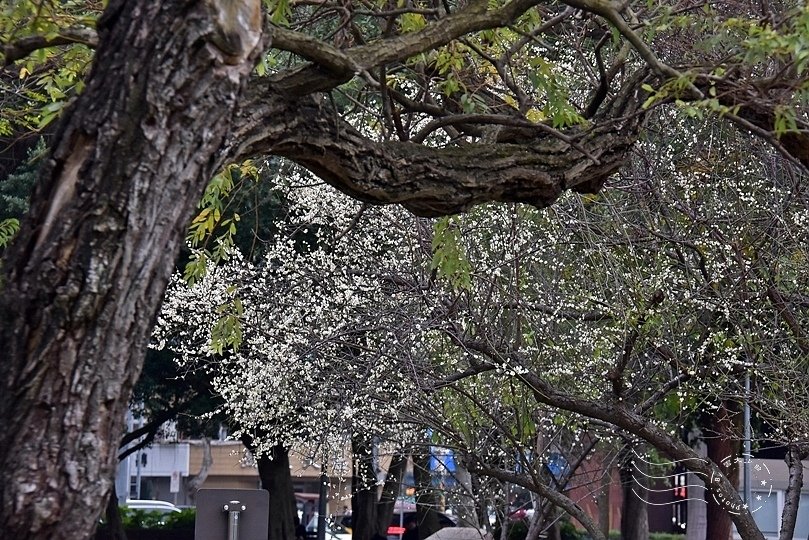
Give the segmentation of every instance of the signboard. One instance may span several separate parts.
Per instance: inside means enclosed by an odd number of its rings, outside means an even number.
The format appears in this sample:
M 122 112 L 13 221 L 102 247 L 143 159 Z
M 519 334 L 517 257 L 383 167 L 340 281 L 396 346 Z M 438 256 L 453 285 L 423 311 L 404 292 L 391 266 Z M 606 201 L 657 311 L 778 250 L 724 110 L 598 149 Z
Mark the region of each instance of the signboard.
M 180 479 L 181 473 L 177 470 L 171 472 L 170 487 L 170 493 L 178 493 L 180 489 Z
M 234 517 L 237 524 L 238 532 L 235 540 L 268 540 L 269 510 L 269 494 L 266 490 L 246 489 L 200 489 L 196 495 L 196 503 L 195 540 L 228 540 L 232 538 Z M 239 512 L 234 516 L 233 511 Z

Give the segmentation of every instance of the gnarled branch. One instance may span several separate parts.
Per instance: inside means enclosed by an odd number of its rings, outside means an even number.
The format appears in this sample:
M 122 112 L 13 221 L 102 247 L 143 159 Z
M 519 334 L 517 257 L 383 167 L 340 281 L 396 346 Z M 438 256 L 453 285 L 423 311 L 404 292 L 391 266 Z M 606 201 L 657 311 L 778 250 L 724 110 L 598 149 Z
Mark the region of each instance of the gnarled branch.
M 94 29 L 80 26 L 75 26 L 60 30 L 58 34 L 54 36 L 33 35 L 5 44 L 2 49 L 4 57 L 3 63 L 6 67 L 15 61 L 26 57 L 33 52 L 45 48 L 56 46 L 72 44 L 82 44 L 92 48 L 96 47 L 98 43 L 98 37 Z
M 278 93 L 286 95 L 301 95 L 329 90 L 349 80 L 356 74 L 392 62 L 404 60 L 422 52 L 434 49 L 469 33 L 508 25 L 523 13 L 539 4 L 540 0 L 513 0 L 502 7 L 491 11 L 482 6 L 469 7 L 433 22 L 416 32 L 399 35 L 342 51 L 322 44 L 317 44 L 284 30 L 273 29 L 277 36 L 275 46 L 316 62 L 304 65 L 296 69 L 280 73 L 271 79 L 271 84 Z
M 239 159 L 260 154 L 271 154 L 289 158 L 313 172 L 338 189 L 360 200 L 376 204 L 397 203 L 422 216 L 435 216 L 462 212 L 474 205 L 486 202 L 527 202 L 543 208 L 554 202 L 564 190 L 591 192 L 599 190 L 609 176 L 624 164 L 636 139 L 643 115 L 638 109 L 641 99 L 637 82 L 637 76 L 626 83 L 624 88 L 589 129 L 572 128 L 563 133 L 569 140 L 562 140 L 556 134 L 537 129 L 526 130 L 518 144 L 472 144 L 461 147 L 433 148 L 407 142 L 376 142 L 363 135 L 328 109 L 328 104 L 313 97 L 285 98 L 266 90 L 245 101 L 226 150 L 229 159 Z

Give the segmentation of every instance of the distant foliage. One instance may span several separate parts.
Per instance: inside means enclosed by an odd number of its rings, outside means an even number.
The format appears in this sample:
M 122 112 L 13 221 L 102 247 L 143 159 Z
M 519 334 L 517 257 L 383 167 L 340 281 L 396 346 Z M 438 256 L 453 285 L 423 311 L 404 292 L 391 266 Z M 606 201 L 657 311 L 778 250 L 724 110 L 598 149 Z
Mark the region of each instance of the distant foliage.
M 0 222 L 9 218 L 21 219 L 28 210 L 30 196 L 36 181 L 42 157 L 46 150 L 44 141 L 41 139 L 36 145 L 29 150 L 27 160 L 18 166 L 7 178 L 0 180 Z
M 41 157 L 45 151 L 44 141 L 40 140 L 29 152 L 27 161 L 22 164 L 6 178 L 0 181 L 0 250 L 6 247 L 16 235 L 20 226 L 20 220 L 28 210 L 30 196 L 37 177 Z
M 152 529 L 171 530 L 186 529 L 194 529 L 196 516 L 196 508 L 187 508 L 183 509 L 179 512 L 163 513 L 125 507 L 119 507 L 124 530 L 129 530 Z M 106 528 L 106 523 L 102 523 L 100 527 L 102 531 Z

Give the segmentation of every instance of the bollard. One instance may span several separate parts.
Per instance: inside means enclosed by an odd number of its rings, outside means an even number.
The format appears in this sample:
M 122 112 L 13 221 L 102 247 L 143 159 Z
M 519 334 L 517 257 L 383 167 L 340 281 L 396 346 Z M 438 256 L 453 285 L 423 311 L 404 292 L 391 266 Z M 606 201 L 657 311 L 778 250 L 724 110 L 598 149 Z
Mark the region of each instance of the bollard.
M 239 540 L 239 522 L 240 512 L 245 511 L 247 506 L 241 504 L 238 500 L 233 500 L 223 506 L 224 511 L 228 512 L 227 540 Z
M 258 489 L 202 489 L 198 491 L 196 499 L 197 507 L 194 532 L 196 540 L 268 540 L 269 525 L 269 492 Z

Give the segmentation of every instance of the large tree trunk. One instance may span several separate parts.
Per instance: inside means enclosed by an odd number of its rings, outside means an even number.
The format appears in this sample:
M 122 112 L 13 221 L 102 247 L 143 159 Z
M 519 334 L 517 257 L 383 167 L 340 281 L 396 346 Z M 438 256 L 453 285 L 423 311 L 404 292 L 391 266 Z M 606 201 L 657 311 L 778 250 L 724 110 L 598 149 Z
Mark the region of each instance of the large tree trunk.
M 206 481 L 213 463 L 212 451 L 211 446 L 211 441 L 209 437 L 203 437 L 202 442 L 203 456 L 199 472 L 192 478 L 188 482 L 187 489 L 187 493 L 190 500 L 194 501 L 197 493 Z
M 641 459 L 633 455 L 632 449 L 628 444 L 621 449 L 621 468 L 620 473 L 623 498 L 621 516 L 621 540 L 647 540 L 649 536 L 648 517 L 646 502 L 640 498 L 649 498 L 648 487 L 648 480 L 646 476 L 648 469 L 647 464 Z M 640 446 L 638 454 L 644 455 Z
M 730 480 L 734 487 L 738 490 L 739 479 L 737 459 L 739 455 L 741 443 L 739 433 L 735 426 L 741 415 L 731 410 L 733 404 L 724 402 L 719 405 L 718 409 L 707 417 L 704 432 L 708 458 L 719 466 L 725 476 Z M 717 540 L 727 540 L 731 538 L 733 523 L 728 510 L 728 506 L 713 496 L 707 496 L 707 522 L 706 539 Z
M 352 440 L 353 467 L 352 486 L 352 540 L 371 540 L 380 535 L 384 536 L 385 530 L 379 531 L 378 506 L 378 495 L 376 487 L 377 479 L 373 464 L 373 454 L 371 442 L 355 436 Z
M 704 478 L 700 475 L 689 471 L 687 474 L 688 495 L 686 515 L 687 517 L 686 540 L 706 540 L 707 520 L 707 497 L 709 497 L 705 484 Z M 696 439 L 692 444 L 696 452 L 701 456 L 707 456 L 707 448 L 702 439 L 701 431 L 695 430 Z
M 797 521 L 800 500 L 803 483 L 803 467 L 802 460 L 809 456 L 809 447 L 799 445 L 794 443 L 789 445 L 785 460 L 789 473 L 789 477 L 782 514 L 781 527 L 779 540 L 789 540 L 793 538 L 795 528 Z
M 118 500 L 115 488 L 115 483 L 113 482 L 110 496 L 107 501 L 105 512 L 105 515 L 107 523 L 107 528 L 109 532 L 109 540 L 127 540 L 127 536 L 123 524 L 121 513 L 118 504 Z
M 419 539 L 423 540 L 438 531 L 440 527 L 438 516 L 435 510 L 438 506 L 437 494 L 432 482 L 432 476 L 429 467 L 430 457 L 428 445 L 418 453 L 414 452 L 413 456 L 414 474 L 416 485 L 416 517 Z
M 279 444 L 271 449 L 271 455 L 262 454 L 258 460 L 258 469 L 261 480 L 262 488 L 269 492 L 269 531 L 268 540 L 289 540 L 295 537 L 295 525 L 294 520 L 297 510 L 293 483 L 290 468 L 288 449 Z
M 217 164 L 216 154 L 230 126 L 235 105 L 260 48 L 260 0 L 189 2 L 112 1 L 99 22 L 100 45 L 84 92 L 70 108 L 55 135 L 53 149 L 41 171 L 30 214 L 3 267 L 4 288 L 0 300 L 0 336 L 4 359 L 0 366 L 0 464 L 3 475 L 0 498 L 0 538 L 81 540 L 92 535 L 109 494 L 128 400 L 144 358 L 150 327 L 162 296 L 191 211 Z
M 610 525 L 611 525 L 610 518 L 611 509 L 610 504 L 610 490 L 612 482 L 612 478 L 609 463 L 606 458 L 602 456 L 603 469 L 600 481 L 600 490 L 597 497 L 598 512 L 599 528 L 605 537 L 609 537 Z

